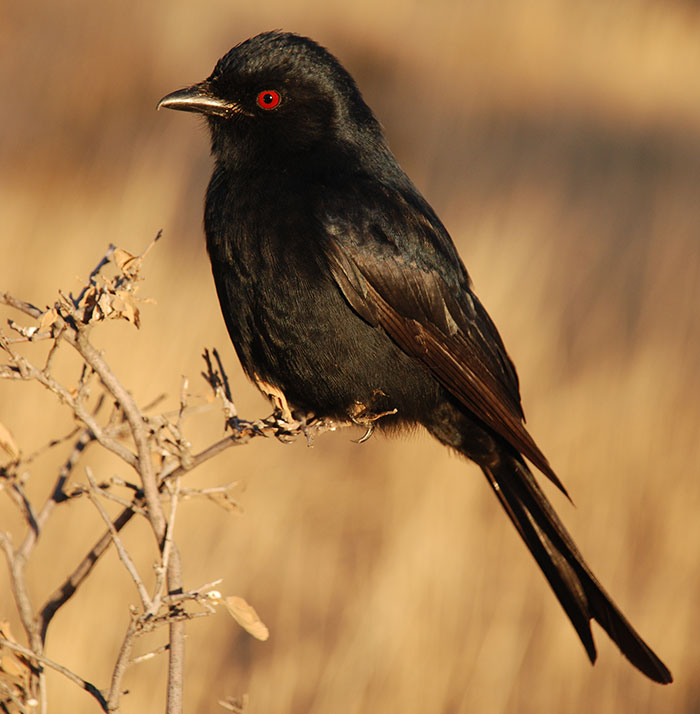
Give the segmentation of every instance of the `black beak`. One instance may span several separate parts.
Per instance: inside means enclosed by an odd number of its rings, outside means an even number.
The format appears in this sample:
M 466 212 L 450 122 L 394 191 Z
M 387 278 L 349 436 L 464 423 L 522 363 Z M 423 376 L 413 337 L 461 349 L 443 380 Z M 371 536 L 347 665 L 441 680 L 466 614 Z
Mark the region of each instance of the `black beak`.
M 215 116 L 227 118 L 237 114 L 249 114 L 238 104 L 214 95 L 210 83 L 206 80 L 200 83 L 171 93 L 162 98 L 157 105 L 157 110 L 162 108 L 199 113 L 208 116 Z

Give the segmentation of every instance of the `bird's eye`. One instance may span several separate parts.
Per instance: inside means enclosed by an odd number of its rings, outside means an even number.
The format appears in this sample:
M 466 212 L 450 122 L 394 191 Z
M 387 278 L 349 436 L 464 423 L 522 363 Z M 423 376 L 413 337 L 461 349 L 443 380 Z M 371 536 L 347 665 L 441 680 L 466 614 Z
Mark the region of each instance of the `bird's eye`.
M 280 94 L 274 90 L 266 90 L 259 93 L 256 100 L 259 107 L 266 110 L 270 110 L 275 108 L 280 104 L 281 98 Z

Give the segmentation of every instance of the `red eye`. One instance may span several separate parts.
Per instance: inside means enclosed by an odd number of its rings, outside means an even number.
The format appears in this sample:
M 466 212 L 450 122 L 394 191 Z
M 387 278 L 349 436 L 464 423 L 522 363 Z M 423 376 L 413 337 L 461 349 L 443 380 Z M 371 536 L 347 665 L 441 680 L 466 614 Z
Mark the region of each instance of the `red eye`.
M 274 90 L 266 90 L 259 93 L 256 100 L 259 107 L 266 110 L 274 109 L 280 104 L 281 98 L 279 93 Z

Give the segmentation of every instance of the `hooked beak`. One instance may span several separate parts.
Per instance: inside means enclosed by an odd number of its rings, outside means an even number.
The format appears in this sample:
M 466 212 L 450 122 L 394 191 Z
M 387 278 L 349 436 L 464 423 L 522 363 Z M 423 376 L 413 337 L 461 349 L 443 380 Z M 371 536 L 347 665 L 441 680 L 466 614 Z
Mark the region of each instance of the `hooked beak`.
M 200 113 L 207 116 L 214 116 L 229 118 L 237 114 L 248 114 L 239 104 L 220 98 L 214 94 L 209 82 L 205 80 L 197 84 L 171 93 L 163 97 L 158 103 L 156 109 L 166 108 L 176 110 Z

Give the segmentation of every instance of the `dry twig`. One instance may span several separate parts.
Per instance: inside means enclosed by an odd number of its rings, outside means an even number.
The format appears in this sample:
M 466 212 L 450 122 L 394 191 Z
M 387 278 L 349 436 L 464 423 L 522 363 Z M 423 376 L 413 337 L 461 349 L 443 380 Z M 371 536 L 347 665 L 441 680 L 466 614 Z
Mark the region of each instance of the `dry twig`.
M 0 546 L 7 560 L 15 602 L 30 648 L 0 638 L 0 644 L 27 657 L 32 664 L 29 697 L 36 697 L 40 714 L 45 714 L 48 706 L 43 667 L 55 668 L 94 696 L 104 711 L 117 712 L 128 666 L 154 654 L 131 659 L 134 642 L 141 635 L 165 624 L 169 627 L 169 644 L 158 651 L 169 651 L 167 714 L 181 713 L 184 664 L 184 630 L 186 620 L 211 614 L 214 603 L 226 601 L 216 592 L 214 599 L 204 592 L 210 585 L 191 591 L 184 590 L 180 554 L 173 534 L 179 501 L 194 497 L 209 498 L 233 511 L 238 506 L 229 493 L 234 484 L 207 489 L 181 488 L 180 479 L 188 472 L 232 446 L 245 444 L 253 438 L 274 436 L 284 442 L 303 436 L 310 442 L 314 436 L 342 425 L 313 419 L 288 424 L 275 415 L 263 420 L 248 421 L 239 419 L 230 391 L 229 381 L 217 351 L 204 350 L 205 369 L 203 375 L 222 406 L 225 422 L 232 432 L 194 455 L 183 431 L 184 415 L 197 413 L 199 407 L 189 406 L 188 379 L 182 378 L 179 408 L 175 413 L 150 414 L 158 401 L 141 408 L 91 341 L 91 330 L 108 319 L 122 319 L 140 325 L 139 299 L 136 295 L 142 262 L 155 241 L 138 257 L 111 245 L 76 296 L 61 291 L 54 305 L 44 310 L 6 293 L 0 295 L 0 302 L 34 321 L 29 327 L 9 320 L 13 338 L 0 331 L 0 354 L 4 353 L 5 363 L 0 365 L 0 378 L 39 383 L 70 409 L 81 426 L 25 458 L 9 437 L 4 440 L 12 460 L 0 469 L 0 483 L 19 509 L 27 530 L 17 549 L 7 534 L 0 532 Z M 49 626 L 59 609 L 74 596 L 108 548 L 113 543 L 139 594 L 141 610 L 134 609 L 115 664 L 108 693 L 104 696 L 96 687 L 45 656 L 44 647 Z M 32 607 L 25 576 L 25 568 L 46 525 L 59 504 L 84 494 L 93 502 L 106 525 L 106 531 L 37 611 Z M 149 520 L 160 555 L 155 567 L 156 578 L 152 597 L 118 534 L 136 514 Z M 59 470 L 43 505 L 37 510 L 25 493 L 24 483 L 39 452 L 74 438 L 72 451 Z M 87 448 L 96 443 L 114 454 L 139 476 L 136 484 L 116 477 L 101 487 L 87 468 L 88 487 L 68 487 Z M 54 374 L 54 358 L 62 345 L 69 345 L 80 362 L 80 377 L 75 385 L 65 385 Z M 17 344 L 42 342 L 52 340 L 42 367 L 16 350 Z M 119 502 L 124 508 L 114 520 L 110 519 L 101 503 L 101 496 Z M 125 498 L 112 490 L 115 485 L 125 486 L 131 494 Z M 106 419 L 101 408 L 110 403 L 114 405 Z M 167 493 L 170 503 L 167 516 L 162 504 Z M 190 603 L 199 604 L 200 610 L 187 609 Z M 88 407 L 97 390 L 96 405 Z M 14 691 L 6 696 L 19 699 Z

